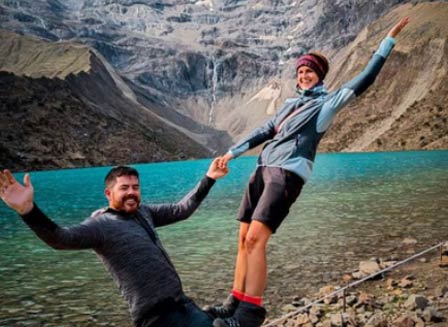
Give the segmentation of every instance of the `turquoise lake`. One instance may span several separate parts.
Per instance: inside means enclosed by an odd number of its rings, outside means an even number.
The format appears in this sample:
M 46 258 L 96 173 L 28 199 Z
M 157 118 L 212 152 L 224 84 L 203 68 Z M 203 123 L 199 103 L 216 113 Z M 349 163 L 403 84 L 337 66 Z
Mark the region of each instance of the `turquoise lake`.
M 403 239 L 410 237 L 417 240 L 416 252 L 448 238 L 448 151 L 323 154 L 317 156 L 314 175 L 291 210 L 287 219 L 270 242 L 268 248 L 269 278 L 265 302 L 271 317 L 278 315 L 282 306 L 291 302 L 294 296 L 303 296 L 317 292 L 320 287 L 330 283 L 336 283 L 344 273 L 355 270 L 361 260 L 367 260 L 373 257 L 386 258 L 392 255 L 402 259 L 408 255 L 401 246 Z M 92 251 L 57 251 L 48 247 L 35 237 L 16 214 L 0 202 L 0 326 L 131 326 L 127 308 L 112 280 Z M 230 162 L 230 175 L 218 181 L 198 211 L 187 221 L 159 229 L 159 234 L 181 276 L 185 291 L 201 305 L 218 302 L 224 298 L 231 288 L 238 230 L 238 224 L 235 217 L 244 188 L 256 162 L 256 157 L 244 157 Z M 92 211 L 107 204 L 103 192 L 103 179 L 109 168 L 95 168 L 32 172 L 31 177 L 35 190 L 35 201 L 54 221 L 63 226 L 77 224 L 89 216 Z M 211 160 L 132 165 L 140 171 L 143 200 L 150 203 L 175 202 L 190 190 L 205 173 Z M 21 181 L 24 174 L 15 174 Z

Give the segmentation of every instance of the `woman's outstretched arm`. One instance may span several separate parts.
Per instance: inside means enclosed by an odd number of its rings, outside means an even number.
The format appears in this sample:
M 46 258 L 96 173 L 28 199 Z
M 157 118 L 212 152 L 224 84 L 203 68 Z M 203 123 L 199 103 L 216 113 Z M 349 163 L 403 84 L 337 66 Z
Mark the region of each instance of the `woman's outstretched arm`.
M 360 96 L 375 80 L 382 68 L 387 58 L 391 52 L 396 42 L 395 38 L 408 23 L 410 19 L 406 17 L 402 19 L 390 30 L 382 41 L 379 47 L 361 73 L 351 80 L 343 85 L 341 88 L 332 94 L 329 99 L 324 105 L 319 115 L 317 123 L 317 128 L 319 132 L 324 132 L 329 126 L 335 115 L 346 105 L 352 100 Z

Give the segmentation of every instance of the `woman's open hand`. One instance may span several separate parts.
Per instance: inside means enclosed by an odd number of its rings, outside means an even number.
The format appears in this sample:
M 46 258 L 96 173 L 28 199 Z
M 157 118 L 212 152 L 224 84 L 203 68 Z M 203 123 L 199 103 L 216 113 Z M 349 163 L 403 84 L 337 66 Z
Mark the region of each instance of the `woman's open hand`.
M 408 17 L 404 17 L 406 18 L 403 18 L 393 27 L 392 28 L 387 35 L 394 38 L 398 35 L 401 31 L 409 22 L 409 18 Z

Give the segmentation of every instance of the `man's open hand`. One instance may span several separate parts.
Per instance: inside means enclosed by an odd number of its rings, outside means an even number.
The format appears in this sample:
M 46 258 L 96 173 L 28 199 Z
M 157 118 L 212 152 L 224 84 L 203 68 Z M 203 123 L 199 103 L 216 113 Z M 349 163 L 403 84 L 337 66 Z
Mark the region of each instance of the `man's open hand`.
M 25 174 L 24 179 L 24 185 L 22 185 L 17 181 L 9 170 L 0 171 L 0 198 L 11 208 L 16 211 L 21 215 L 25 214 L 31 211 L 33 207 L 33 202 L 34 192 L 33 187 L 31 183 L 29 174 Z

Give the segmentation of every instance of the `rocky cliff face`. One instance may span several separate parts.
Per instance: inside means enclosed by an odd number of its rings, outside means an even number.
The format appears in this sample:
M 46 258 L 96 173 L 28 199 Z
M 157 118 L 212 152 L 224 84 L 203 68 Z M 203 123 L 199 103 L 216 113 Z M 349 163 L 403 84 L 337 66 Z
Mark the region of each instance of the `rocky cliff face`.
M 446 22 L 448 15 L 448 3 L 428 3 L 415 5 L 408 4 L 400 7 L 378 20 L 362 31 L 352 43 L 334 56 L 334 69 L 328 80 L 330 86 L 335 87 L 356 74 L 367 61 L 370 55 L 388 29 L 398 17 L 409 16 L 413 24 L 401 34 L 394 50 L 374 84 L 362 97 L 342 111 L 324 140 L 321 149 L 329 151 L 366 151 L 428 149 L 448 149 L 447 137 L 448 133 L 448 109 L 447 102 L 448 98 L 446 78 L 448 71 L 448 26 Z
M 337 1 L 325 0 L 214 0 L 150 1 L 122 0 L 113 2 L 101 0 L 77 0 L 37 2 L 10 0 L 0 4 L 1 27 L 20 33 L 36 35 L 54 41 L 70 40 L 89 45 L 105 58 L 125 83 L 134 100 L 174 127 L 202 144 L 219 152 L 268 118 L 284 99 L 294 95 L 293 59 L 307 50 L 319 49 L 329 56 L 332 66 L 328 81 L 331 88 L 345 78 L 351 78 L 362 66 L 343 62 L 342 58 L 356 52 L 360 63 L 369 58 L 380 37 L 405 10 L 395 9 L 395 14 L 384 20 L 387 13 L 401 5 L 406 4 L 410 15 L 417 15 L 418 8 L 434 8 L 426 12 L 427 16 L 414 16 L 425 21 L 426 25 L 419 24 L 419 29 L 408 26 L 416 39 L 430 30 L 443 30 L 442 26 L 435 25 L 431 20 L 431 14 L 445 15 L 445 11 L 435 12 L 447 5 L 446 1 L 429 3 L 401 0 L 388 1 L 382 0 Z M 364 100 L 353 105 L 341 119 L 351 122 L 349 135 L 339 132 L 349 127 L 338 120 L 320 148 L 324 151 L 340 151 L 437 148 L 447 147 L 446 142 L 438 139 L 440 123 L 433 122 L 425 129 L 416 129 L 419 114 L 406 113 L 411 104 L 402 96 L 386 105 L 400 106 L 401 122 L 385 122 L 386 128 L 376 129 L 371 143 L 367 144 L 372 119 L 381 124 L 387 112 L 383 112 L 377 117 L 370 113 L 367 120 L 358 115 L 371 99 L 367 94 Z M 420 139 L 429 130 L 436 130 L 426 145 L 416 141 L 403 143 L 396 137 L 406 134 L 405 129 L 416 132 L 415 138 Z M 414 94 L 420 82 L 413 83 L 410 75 L 401 86 L 401 94 Z M 354 40 L 362 30 L 368 39 L 364 43 Z M 369 32 L 368 26 L 379 18 L 382 23 Z M 418 52 L 409 50 L 409 57 L 416 63 Z M 438 115 L 446 119 L 446 105 L 442 106 Z M 434 106 L 428 99 L 426 106 Z M 412 77 L 420 80 L 418 73 Z M 392 137 L 395 145 L 389 145 Z M 357 139 L 362 135 L 367 135 L 361 140 Z M 441 97 L 438 103 L 445 103 Z
M 0 122 L 0 151 L 2 155 L 0 159 L 0 166 L 9 167 L 16 170 L 92 166 L 194 158 L 209 156 L 210 151 L 192 140 L 176 128 L 165 122 L 153 113 L 132 99 L 132 93 L 118 77 L 114 77 L 96 54 L 84 46 L 68 44 L 52 44 L 6 32 L 0 32 L 0 41 L 2 45 L 0 52 L 0 112 L 2 118 Z
M 354 38 L 361 29 L 395 5 L 407 1 L 374 1 L 362 0 L 354 2 L 322 0 L 280 1 L 254 0 L 159 1 L 147 1 L 125 0 L 110 2 L 98 0 L 80 1 L 76 0 L 41 2 L 27 2 L 10 0 L 2 6 L 4 27 L 18 32 L 29 33 L 53 40 L 73 40 L 93 46 L 123 75 L 157 101 L 208 125 L 223 128 L 228 127 L 220 124 L 215 109 L 221 107 L 228 108 L 227 101 L 244 92 L 254 92 L 273 77 L 279 77 L 284 72 L 291 75 L 288 60 L 312 48 L 317 48 L 332 51 L 345 45 Z

